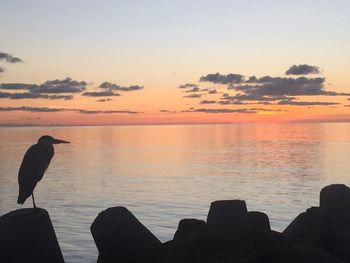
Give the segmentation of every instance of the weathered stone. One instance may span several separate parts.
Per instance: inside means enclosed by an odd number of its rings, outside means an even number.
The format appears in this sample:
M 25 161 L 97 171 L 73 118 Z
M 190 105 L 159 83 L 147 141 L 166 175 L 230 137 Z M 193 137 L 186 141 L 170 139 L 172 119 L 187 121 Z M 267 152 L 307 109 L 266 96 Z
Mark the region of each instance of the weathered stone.
M 312 207 L 308 209 L 307 208 L 306 212 L 299 214 L 289 225 L 283 232 L 283 234 L 291 238 L 295 238 L 300 239 L 304 241 L 319 247 L 325 249 L 329 248 L 330 244 L 329 231 L 329 226 L 327 218 L 324 217 L 319 207 Z
M 265 213 L 257 211 L 249 211 L 248 214 L 248 219 L 252 227 L 261 229 L 266 230 L 271 230 L 270 225 L 269 219 L 267 215 Z
M 179 238 L 183 238 L 194 233 L 207 231 L 206 230 L 206 222 L 202 220 L 194 219 L 181 219 L 179 223 L 178 228 L 174 236 L 174 239 Z
M 236 231 L 247 225 L 247 209 L 245 201 L 241 200 L 223 200 L 217 201 L 211 203 L 210 209 L 207 218 L 207 226 L 210 231 L 219 232 L 227 232 Z
M 113 207 L 101 212 L 94 221 L 91 227 L 91 231 L 97 247 L 99 251 L 99 255 L 98 262 L 102 263 L 111 262 L 121 262 L 125 263 L 138 262 L 152 262 L 152 258 L 155 257 L 162 243 L 141 223 L 137 219 L 133 214 L 123 207 Z
M 276 246 L 281 246 L 286 245 L 290 242 L 289 241 L 284 235 L 279 232 L 271 230 L 266 230 L 259 228 L 255 228 L 253 232 L 254 236 L 254 240 L 256 249 L 256 262 L 263 263 L 272 263 L 275 257 L 275 252 L 274 250 Z
M 348 232 L 338 232 L 338 233 L 334 235 L 333 239 L 334 241 L 332 251 L 332 253 L 338 257 L 348 261 L 350 261 L 350 231 L 346 231 Z
M 255 244 L 251 226 L 248 217 L 247 207 L 244 200 L 224 200 L 222 201 L 216 201 L 211 204 L 207 219 L 207 227 L 209 232 L 210 232 L 212 244 L 212 248 L 216 253 L 216 259 L 220 261 L 235 262 L 253 262 L 255 258 L 256 254 Z
M 277 263 L 346 263 L 342 260 L 321 249 L 306 243 L 294 243 L 292 244 L 278 246 L 275 248 L 275 252 L 274 259 L 270 262 Z
M 214 252 L 213 243 L 208 232 L 193 232 L 192 234 L 184 236 L 183 237 L 174 239 L 163 244 L 162 252 L 160 258 L 157 262 L 162 263 L 207 263 L 212 262 L 211 259 Z
M 334 184 L 325 187 L 321 190 L 320 195 L 320 206 L 322 213 L 330 219 L 331 224 L 333 232 L 337 232 L 345 230 L 350 230 L 350 188 L 342 184 Z
M 39 208 L 26 208 L 24 209 L 19 209 L 6 214 L 0 217 L 0 262 L 9 263 L 25 263 L 29 262 L 44 263 L 50 262 L 55 263 L 62 263 L 64 261 L 51 221 L 48 213 L 46 210 Z

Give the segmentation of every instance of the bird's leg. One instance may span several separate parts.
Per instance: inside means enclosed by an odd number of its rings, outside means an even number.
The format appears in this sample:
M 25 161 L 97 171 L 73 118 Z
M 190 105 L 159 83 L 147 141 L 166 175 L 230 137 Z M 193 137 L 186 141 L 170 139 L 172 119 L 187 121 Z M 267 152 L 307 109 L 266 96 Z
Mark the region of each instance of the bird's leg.
M 34 194 L 32 192 L 32 199 L 34 208 L 36 208 L 34 197 Z

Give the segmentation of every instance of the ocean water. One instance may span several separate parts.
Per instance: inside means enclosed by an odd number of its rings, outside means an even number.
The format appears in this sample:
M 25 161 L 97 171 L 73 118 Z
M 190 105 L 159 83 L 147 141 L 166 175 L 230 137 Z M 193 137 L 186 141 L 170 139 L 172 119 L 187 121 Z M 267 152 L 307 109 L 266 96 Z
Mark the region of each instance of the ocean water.
M 320 188 L 331 183 L 344 183 L 350 185 L 350 124 L 315 124 L 267 124 L 148 126 L 82 127 L 56 127 L 0 128 L 0 216 L 14 209 L 33 206 L 29 198 L 23 207 L 16 204 L 18 190 L 17 175 L 24 153 L 41 135 L 48 134 L 58 138 L 71 141 L 71 144 L 57 145 L 55 155 L 43 179 L 36 187 L 35 194 L 37 205 L 49 211 L 66 262 L 95 262 L 98 254 L 90 230 L 90 225 L 100 211 L 112 206 L 125 206 L 162 241 L 170 240 L 174 235 L 179 220 L 183 218 L 205 219 L 211 202 L 222 199 L 245 199 L 249 210 L 258 210 L 268 213 L 273 230 L 282 230 L 301 212 L 305 211 L 308 207 L 318 205 Z

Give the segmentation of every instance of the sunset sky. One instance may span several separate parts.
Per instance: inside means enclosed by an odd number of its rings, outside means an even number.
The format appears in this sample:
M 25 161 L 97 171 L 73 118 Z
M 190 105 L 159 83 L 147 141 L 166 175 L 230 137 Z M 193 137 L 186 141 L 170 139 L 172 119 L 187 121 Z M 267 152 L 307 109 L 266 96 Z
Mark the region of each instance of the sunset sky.
M 1 2 L 0 31 L 0 125 L 97 125 L 130 124 L 235 123 L 295 121 L 350 121 L 350 0 L 290 1 L 267 0 L 165 1 L 156 0 L 142 1 L 25 1 L 9 0 Z

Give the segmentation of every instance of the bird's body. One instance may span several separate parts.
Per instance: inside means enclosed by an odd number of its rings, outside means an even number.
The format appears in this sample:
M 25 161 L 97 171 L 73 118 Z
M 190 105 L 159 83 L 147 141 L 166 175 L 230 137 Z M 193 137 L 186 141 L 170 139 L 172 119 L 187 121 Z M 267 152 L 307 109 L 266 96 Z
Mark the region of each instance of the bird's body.
M 30 195 L 32 195 L 37 183 L 43 178 L 44 174 L 50 163 L 54 155 L 54 149 L 53 144 L 62 143 L 68 143 L 67 141 L 57 140 L 50 136 L 42 136 L 38 141 L 38 143 L 33 145 L 29 148 L 25 154 L 18 174 L 19 192 L 17 203 L 22 205 Z M 34 198 L 33 196 L 33 202 L 35 208 Z

